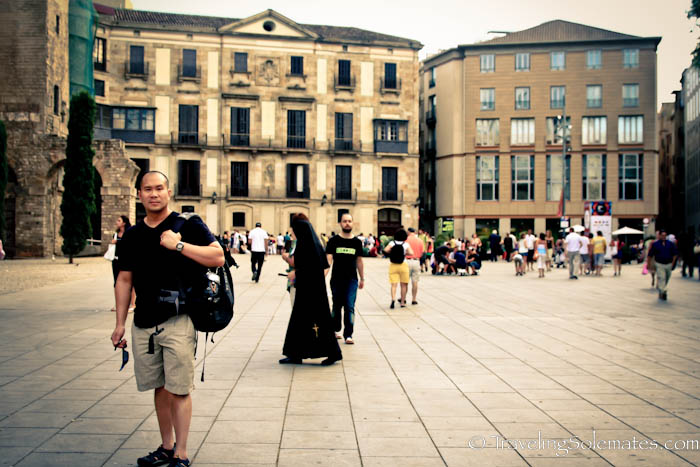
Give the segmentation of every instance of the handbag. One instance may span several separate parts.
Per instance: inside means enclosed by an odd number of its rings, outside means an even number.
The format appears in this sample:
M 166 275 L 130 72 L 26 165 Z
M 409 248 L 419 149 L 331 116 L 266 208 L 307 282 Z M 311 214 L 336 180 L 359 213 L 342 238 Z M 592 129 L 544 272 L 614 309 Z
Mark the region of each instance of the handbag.
M 116 244 L 110 243 L 106 252 L 104 255 L 104 258 L 109 261 L 114 261 L 116 257 Z M 115 232 L 114 239 L 117 239 L 117 235 Z

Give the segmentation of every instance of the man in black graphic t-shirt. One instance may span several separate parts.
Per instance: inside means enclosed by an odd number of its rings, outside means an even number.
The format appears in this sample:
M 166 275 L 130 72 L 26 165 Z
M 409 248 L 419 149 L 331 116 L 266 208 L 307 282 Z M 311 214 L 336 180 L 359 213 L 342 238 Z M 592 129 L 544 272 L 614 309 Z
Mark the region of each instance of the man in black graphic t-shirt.
M 362 258 L 362 242 L 356 237 L 352 235 L 353 219 L 349 213 L 345 213 L 340 218 L 341 233 L 331 238 L 328 242 L 326 249 L 328 263 L 332 265 L 332 273 L 330 282 L 333 298 L 332 317 L 335 327 L 336 337 L 340 339 L 341 321 L 344 325 L 343 335 L 346 344 L 353 344 L 354 318 L 355 301 L 358 288 L 362 289 L 364 285 L 364 272 Z M 341 320 L 342 308 L 345 308 L 344 320 Z M 359 271 L 360 280 L 358 285 L 357 271 Z

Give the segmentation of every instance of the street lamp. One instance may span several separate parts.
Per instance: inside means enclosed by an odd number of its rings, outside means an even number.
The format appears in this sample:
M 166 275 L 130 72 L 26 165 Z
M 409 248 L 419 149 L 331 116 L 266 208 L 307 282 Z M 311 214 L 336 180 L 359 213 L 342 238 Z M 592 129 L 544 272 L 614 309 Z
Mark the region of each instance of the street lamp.
M 561 205 L 561 218 L 565 217 L 566 187 L 567 183 L 566 176 L 566 159 L 568 139 L 567 133 L 570 129 L 570 126 L 567 121 L 566 112 L 566 105 L 565 94 L 562 98 L 563 102 L 562 115 L 558 115 L 555 125 L 555 134 L 561 132 L 562 144 L 562 182 Z
M 212 194 L 211 198 L 211 202 L 212 204 L 216 204 L 217 198 L 217 193 L 214 191 Z

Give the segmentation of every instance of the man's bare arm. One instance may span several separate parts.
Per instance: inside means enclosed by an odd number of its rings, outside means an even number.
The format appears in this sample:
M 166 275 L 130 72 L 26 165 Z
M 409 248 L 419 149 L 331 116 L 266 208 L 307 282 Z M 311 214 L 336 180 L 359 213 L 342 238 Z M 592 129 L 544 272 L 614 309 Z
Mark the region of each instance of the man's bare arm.
M 116 282 L 115 289 L 116 315 L 116 326 L 111 338 L 113 346 L 126 347 L 126 340 L 123 340 L 125 332 L 125 324 L 128 312 L 128 307 L 131 299 L 131 295 L 133 275 L 131 271 L 120 271 Z
M 210 244 L 205 246 L 195 245 L 187 242 L 183 242 L 184 246 L 181 252 L 183 255 L 204 266 L 211 267 L 216 267 L 223 266 L 225 259 L 224 253 L 219 242 L 215 241 Z M 181 240 L 181 233 L 175 233 L 171 230 L 166 230 L 161 236 L 160 244 L 166 248 L 171 250 L 175 250 L 177 245 Z

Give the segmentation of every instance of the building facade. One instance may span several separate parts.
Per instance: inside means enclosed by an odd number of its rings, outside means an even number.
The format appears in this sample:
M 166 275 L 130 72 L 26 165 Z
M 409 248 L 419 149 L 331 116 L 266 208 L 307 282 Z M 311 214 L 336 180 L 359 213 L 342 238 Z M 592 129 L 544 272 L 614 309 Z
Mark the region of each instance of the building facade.
M 259 221 L 268 232 L 288 231 L 292 213 L 305 212 L 320 233 L 336 230 L 339 214 L 352 212 L 357 230 L 366 233 L 393 229 L 418 223 L 419 116 L 418 111 L 418 42 L 353 28 L 299 24 L 271 10 L 243 19 L 205 17 L 97 7 L 100 14 L 94 51 L 96 100 L 98 104 L 97 138 L 124 140 L 128 155 L 143 170 L 158 170 L 168 175 L 173 193 L 172 209 L 198 212 L 214 232 L 251 229 Z M 144 213 L 137 203 L 137 217 Z
M 684 143 L 685 189 L 685 226 L 696 236 L 700 231 L 700 99 L 700 74 L 697 68 L 691 66 L 684 71 L 682 79 L 682 92 L 684 119 L 684 133 L 685 139 Z
M 656 50 L 660 37 L 643 38 L 557 20 L 480 43 L 459 46 L 428 58 L 421 67 L 422 147 L 421 175 L 425 183 L 421 198 L 425 212 L 433 210 L 436 218 L 454 218 L 455 234 L 462 236 L 493 229 L 518 232 L 531 228 L 538 232 L 559 230 L 558 216 L 564 170 L 566 174 L 565 212 L 573 224 L 583 223 L 585 201 L 612 201 L 612 228 L 627 225 L 642 229 L 644 217 L 649 219 L 651 230 L 658 211 L 658 159 L 656 139 Z M 557 120 L 565 111 L 569 128 L 566 158 L 562 158 L 562 133 L 555 131 Z
M 659 112 L 657 126 L 659 134 L 659 214 L 657 218 L 657 225 L 675 233 L 679 233 L 685 229 L 685 215 L 678 215 L 679 212 L 685 213 L 685 182 L 684 141 L 685 137 L 684 128 L 685 117 L 682 98 L 682 91 L 674 91 L 675 101 L 663 103 Z

